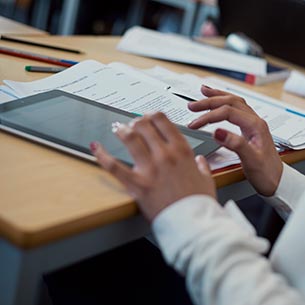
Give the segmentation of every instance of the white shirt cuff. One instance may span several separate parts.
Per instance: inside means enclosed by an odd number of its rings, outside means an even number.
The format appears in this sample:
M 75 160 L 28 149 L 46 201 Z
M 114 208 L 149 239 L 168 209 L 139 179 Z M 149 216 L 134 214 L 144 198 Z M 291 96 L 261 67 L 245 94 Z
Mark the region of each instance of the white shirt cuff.
M 301 198 L 305 193 L 305 176 L 296 170 L 289 166 L 284 163 L 283 171 L 281 179 L 278 187 L 274 195 L 270 197 L 262 197 L 270 204 L 271 204 L 284 219 L 287 219 L 289 215 L 296 207 Z

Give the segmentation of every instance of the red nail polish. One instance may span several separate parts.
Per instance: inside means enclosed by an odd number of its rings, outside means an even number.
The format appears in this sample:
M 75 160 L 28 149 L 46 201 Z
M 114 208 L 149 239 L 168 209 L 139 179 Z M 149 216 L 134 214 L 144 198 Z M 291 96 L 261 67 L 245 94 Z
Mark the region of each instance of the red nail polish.
M 91 142 L 90 144 L 90 148 L 93 153 L 97 150 L 98 146 L 99 145 L 95 142 Z
M 213 89 L 212 88 L 203 84 L 202 83 L 202 87 L 209 89 Z
M 215 132 L 215 137 L 218 141 L 223 142 L 225 141 L 228 134 L 226 130 L 221 129 L 217 129 Z

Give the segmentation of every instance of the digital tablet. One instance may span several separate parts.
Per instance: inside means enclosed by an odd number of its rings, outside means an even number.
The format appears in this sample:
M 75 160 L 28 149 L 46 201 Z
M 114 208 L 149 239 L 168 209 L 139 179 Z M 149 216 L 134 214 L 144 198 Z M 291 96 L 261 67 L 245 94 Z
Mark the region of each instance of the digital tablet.
M 125 147 L 112 131 L 112 122 L 127 123 L 137 115 L 124 111 L 77 96 L 57 90 L 54 90 L 5 103 L 0 105 L 0 128 L 7 131 L 49 146 L 53 147 L 89 160 L 96 161 L 90 150 L 90 143 L 94 141 L 99 141 L 105 148 L 110 153 L 118 159 L 128 164 L 132 164 L 133 161 L 128 151 Z M 184 135 L 196 154 L 208 155 L 219 147 L 211 136 L 201 131 L 192 130 L 185 127 L 177 126 Z

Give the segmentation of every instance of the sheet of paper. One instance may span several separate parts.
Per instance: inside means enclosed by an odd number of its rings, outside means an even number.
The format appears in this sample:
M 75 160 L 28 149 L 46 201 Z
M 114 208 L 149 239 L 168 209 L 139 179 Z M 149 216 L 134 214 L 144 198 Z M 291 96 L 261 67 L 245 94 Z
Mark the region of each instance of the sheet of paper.
M 109 66 L 91 60 L 85 61 L 62 72 L 46 78 L 32 82 L 26 83 L 10 81 L 3 81 L 20 95 L 25 96 L 55 89 L 59 89 L 74 94 L 133 113 L 140 114 L 156 111 L 162 111 L 174 122 L 178 124 L 185 125 L 197 117 L 199 115 L 188 110 L 186 101 L 173 95 L 165 90 L 147 83 L 140 78 L 115 69 Z
M 266 60 L 255 57 L 239 54 L 226 50 L 198 43 L 193 41 L 186 37 L 170 34 L 166 34 L 151 30 L 139 27 L 133 27 L 127 31 L 118 45 L 119 50 L 132 53 L 139 55 L 179 62 L 224 69 L 263 76 L 266 75 Z
M 292 71 L 287 81 L 285 82 L 284 89 L 285 90 L 294 94 L 299 95 L 303 97 L 305 97 L 305 74 L 303 74 L 297 71 Z
M 215 170 L 226 167 L 231 165 L 240 164 L 240 160 L 237 154 L 223 147 L 222 147 L 208 157 L 207 160 L 209 164 L 211 170 Z

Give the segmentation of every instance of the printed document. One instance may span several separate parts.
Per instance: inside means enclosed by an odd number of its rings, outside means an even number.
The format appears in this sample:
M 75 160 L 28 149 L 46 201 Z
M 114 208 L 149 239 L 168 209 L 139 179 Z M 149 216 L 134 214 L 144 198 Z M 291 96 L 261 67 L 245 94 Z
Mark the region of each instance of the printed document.
M 162 88 L 147 83 L 140 78 L 115 69 L 110 66 L 102 64 L 96 61 L 90 60 L 83 62 L 55 75 L 39 80 L 31 82 L 17 82 L 5 80 L 4 83 L 12 89 L 21 97 L 31 95 L 56 89 L 68 92 L 77 95 L 130 112 L 142 115 L 149 112 L 158 111 L 162 111 L 168 116 L 171 121 L 181 125 L 186 125 L 199 115 L 187 109 L 187 101 L 174 95 Z

